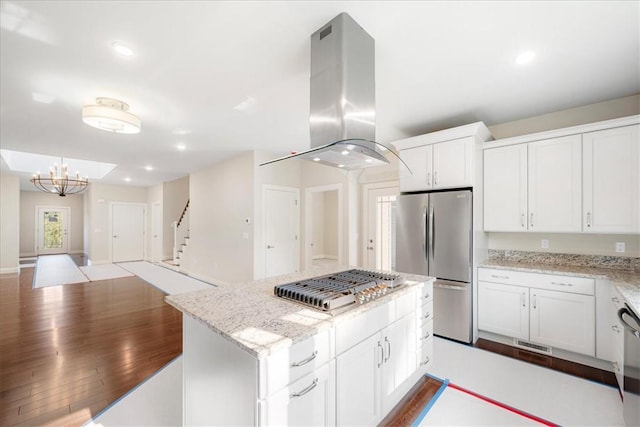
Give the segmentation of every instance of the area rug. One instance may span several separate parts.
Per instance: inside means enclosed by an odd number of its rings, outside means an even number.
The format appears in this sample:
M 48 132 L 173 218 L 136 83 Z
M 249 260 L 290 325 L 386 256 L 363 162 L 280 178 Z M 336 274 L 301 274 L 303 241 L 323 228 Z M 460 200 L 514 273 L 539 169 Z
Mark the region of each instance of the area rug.
M 91 281 L 95 281 L 106 280 L 125 277 L 134 276 L 134 274 L 115 264 L 99 264 L 101 265 L 83 266 L 79 268 Z
M 78 283 L 86 283 L 90 281 L 82 272 L 68 255 L 63 254 L 59 255 L 51 255 L 39 256 L 36 265 L 33 286 L 35 288 L 55 286 Z

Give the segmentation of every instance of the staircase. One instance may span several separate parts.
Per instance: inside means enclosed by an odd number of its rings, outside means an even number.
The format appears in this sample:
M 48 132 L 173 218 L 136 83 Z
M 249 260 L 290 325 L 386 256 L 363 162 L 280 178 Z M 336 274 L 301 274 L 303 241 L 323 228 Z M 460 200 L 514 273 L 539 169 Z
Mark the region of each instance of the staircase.
M 172 267 L 177 271 L 186 273 L 185 269 L 187 264 L 186 259 L 189 240 L 189 217 L 188 212 L 189 204 L 189 200 L 188 200 L 179 219 L 173 222 L 174 238 L 173 258 Z

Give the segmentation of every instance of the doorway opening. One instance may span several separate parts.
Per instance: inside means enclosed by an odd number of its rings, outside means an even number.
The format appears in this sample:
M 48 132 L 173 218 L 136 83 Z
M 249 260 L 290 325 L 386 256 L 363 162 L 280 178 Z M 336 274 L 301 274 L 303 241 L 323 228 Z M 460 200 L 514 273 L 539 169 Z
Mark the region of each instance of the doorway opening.
M 305 211 L 305 258 L 307 267 L 318 266 L 331 266 L 344 265 L 342 246 L 343 239 L 342 190 L 341 184 L 325 186 L 306 188 Z
M 363 253 L 363 263 L 365 268 L 391 271 L 395 270 L 396 224 L 396 206 L 399 189 L 397 183 L 384 183 L 365 186 L 364 197 L 364 203 L 366 211 L 364 228 L 365 234 Z

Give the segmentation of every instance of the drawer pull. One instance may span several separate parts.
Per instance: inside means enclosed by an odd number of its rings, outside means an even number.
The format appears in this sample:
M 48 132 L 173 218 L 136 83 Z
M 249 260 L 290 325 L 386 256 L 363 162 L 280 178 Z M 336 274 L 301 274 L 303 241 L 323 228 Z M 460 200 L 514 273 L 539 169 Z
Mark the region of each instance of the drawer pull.
M 499 279 L 503 279 L 507 280 L 511 277 L 508 276 L 504 276 L 500 275 L 491 274 L 491 277 L 494 278 Z
M 612 325 L 611 328 L 614 332 L 619 333 L 621 332 L 621 330 L 619 326 L 617 325 Z
M 430 298 L 430 294 L 428 293 L 427 292 L 423 298 L 424 299 L 428 299 Z
M 302 390 L 298 392 L 296 392 L 290 395 L 293 399 L 295 397 L 299 397 L 303 396 L 308 393 L 316 387 L 318 383 L 318 378 L 317 378 L 313 380 L 313 381 L 309 386 Z
M 427 331 L 426 335 L 421 338 L 421 340 L 426 340 L 430 338 L 431 334 L 428 332 Z
M 422 366 L 427 365 L 430 361 L 430 357 L 429 359 L 428 355 L 424 361 L 419 364 Z
M 427 312 L 424 317 L 424 319 L 429 319 L 431 316 L 430 312 Z
M 619 304 L 620 302 L 620 300 L 616 297 L 612 297 L 611 299 L 615 304 Z
M 318 350 L 314 351 L 312 355 L 305 359 L 301 361 L 297 362 L 293 362 L 291 365 L 291 367 L 300 367 L 305 365 L 310 362 L 314 360 L 317 356 Z
M 563 286 L 572 287 L 573 285 L 574 284 L 570 283 L 554 282 L 550 282 L 551 285 Z

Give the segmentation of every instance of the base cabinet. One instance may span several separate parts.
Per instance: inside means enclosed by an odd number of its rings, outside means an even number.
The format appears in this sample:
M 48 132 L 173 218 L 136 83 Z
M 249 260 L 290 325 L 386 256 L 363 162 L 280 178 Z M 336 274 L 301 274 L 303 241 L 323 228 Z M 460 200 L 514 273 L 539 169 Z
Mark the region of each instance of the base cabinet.
M 604 280 L 598 280 L 596 287 L 596 356 L 597 358 L 611 362 L 611 369 L 616 376 L 618 386 L 621 390 L 623 383 L 624 359 L 624 332 L 617 315 L 618 310 L 624 306 L 624 300 L 616 288 L 611 282 Z
M 593 279 L 589 279 L 551 275 L 498 270 L 494 269 L 478 269 L 478 325 L 480 330 L 549 346 L 590 356 L 595 356 L 595 303 Z M 555 289 L 569 289 L 572 291 L 561 291 Z

